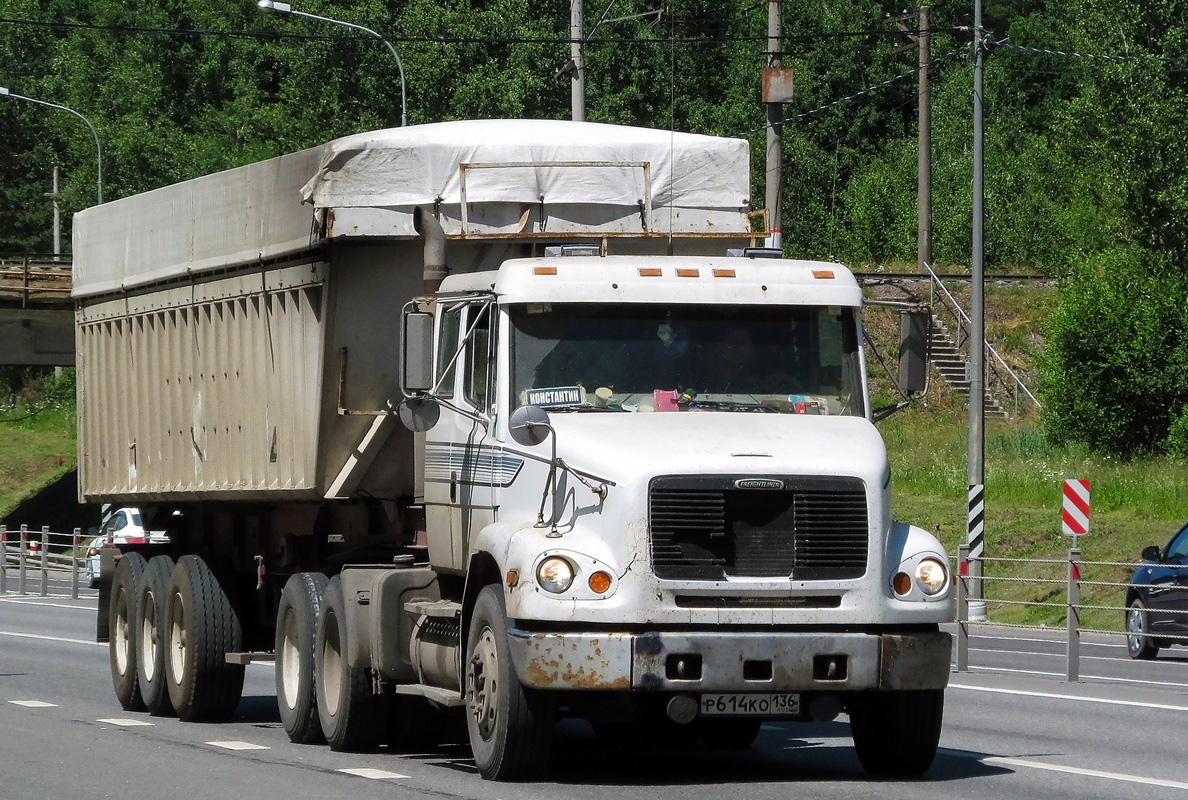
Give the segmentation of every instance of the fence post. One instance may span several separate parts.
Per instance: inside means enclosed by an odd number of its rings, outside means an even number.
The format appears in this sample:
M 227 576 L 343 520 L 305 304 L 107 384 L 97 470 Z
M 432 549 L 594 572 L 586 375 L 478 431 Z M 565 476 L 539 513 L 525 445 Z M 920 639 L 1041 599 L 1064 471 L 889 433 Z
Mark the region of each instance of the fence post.
M 968 634 L 969 612 L 968 562 L 969 550 L 969 544 L 961 544 L 958 548 L 958 578 L 957 582 L 958 596 L 957 612 L 958 616 L 957 672 L 968 672 Z
M 72 599 L 78 599 L 79 595 L 79 568 L 80 560 L 79 556 L 81 541 L 81 529 L 76 527 L 73 531 L 72 546 Z
M 48 596 L 48 572 L 49 526 L 42 526 L 41 537 L 40 569 L 41 577 L 41 588 L 40 595 L 44 597 Z
M 20 595 L 25 595 L 27 582 L 27 564 L 28 538 L 27 525 L 22 524 L 20 531 L 19 566 L 19 578 L 18 583 Z
M 0 525 L 0 594 L 7 594 L 7 560 L 8 556 L 7 547 L 7 529 L 5 525 Z
M 1080 549 L 1075 547 L 1068 550 L 1067 625 L 1067 680 L 1071 683 L 1079 682 L 1080 607 L 1081 603 L 1079 582 L 1080 578 Z

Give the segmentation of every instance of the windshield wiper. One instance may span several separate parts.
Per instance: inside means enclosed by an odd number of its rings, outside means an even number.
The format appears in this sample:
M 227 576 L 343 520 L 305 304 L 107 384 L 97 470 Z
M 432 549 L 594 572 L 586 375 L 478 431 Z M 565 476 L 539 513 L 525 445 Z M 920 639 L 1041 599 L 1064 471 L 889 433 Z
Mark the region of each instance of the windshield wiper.
M 696 408 L 736 412 L 761 413 L 781 413 L 778 409 L 758 403 L 751 403 L 732 401 L 698 400 L 692 400 L 687 404 L 689 408 L 696 409 Z

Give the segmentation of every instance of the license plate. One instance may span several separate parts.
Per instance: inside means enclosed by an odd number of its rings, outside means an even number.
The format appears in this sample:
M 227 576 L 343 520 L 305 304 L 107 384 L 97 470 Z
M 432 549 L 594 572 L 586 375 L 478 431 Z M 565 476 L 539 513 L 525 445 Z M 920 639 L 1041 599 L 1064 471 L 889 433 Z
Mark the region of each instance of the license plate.
M 703 694 L 700 699 L 700 714 L 706 716 L 794 716 L 799 714 L 799 695 L 794 693 L 752 694 Z

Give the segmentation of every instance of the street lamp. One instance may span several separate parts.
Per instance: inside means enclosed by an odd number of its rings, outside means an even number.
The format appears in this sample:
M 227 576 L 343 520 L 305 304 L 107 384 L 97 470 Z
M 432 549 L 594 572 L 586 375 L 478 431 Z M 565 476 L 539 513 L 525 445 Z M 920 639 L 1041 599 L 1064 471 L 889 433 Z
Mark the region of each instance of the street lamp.
M 0 86 L 0 96 L 6 96 L 69 112 L 83 121 L 90 129 L 94 137 L 98 156 L 97 171 L 97 196 L 98 204 L 103 204 L 102 189 L 102 153 L 99 138 L 96 130 L 92 123 L 80 113 L 68 107 L 12 93 L 7 88 Z
M 396 60 L 400 74 L 402 111 L 401 120 L 402 127 L 407 125 L 406 102 L 406 85 L 404 69 L 400 57 L 391 43 L 379 33 L 366 27 L 343 21 L 296 10 L 288 3 L 271 0 L 259 0 L 258 6 L 262 12 L 269 13 L 273 12 L 294 15 L 340 25 L 362 31 L 375 37 L 384 43 Z

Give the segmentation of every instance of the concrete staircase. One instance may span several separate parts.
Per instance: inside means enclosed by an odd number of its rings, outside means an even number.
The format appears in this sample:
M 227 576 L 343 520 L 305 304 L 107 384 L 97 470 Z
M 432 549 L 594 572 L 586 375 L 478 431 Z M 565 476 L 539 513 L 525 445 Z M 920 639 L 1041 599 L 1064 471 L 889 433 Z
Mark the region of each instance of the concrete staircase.
M 970 382 L 968 372 L 968 361 L 963 351 L 957 345 L 943 320 L 933 314 L 929 350 L 929 359 L 936 371 L 951 389 L 969 398 L 970 391 Z M 1005 418 L 1009 416 L 994 397 L 986 390 L 984 396 L 984 408 L 986 416 Z

